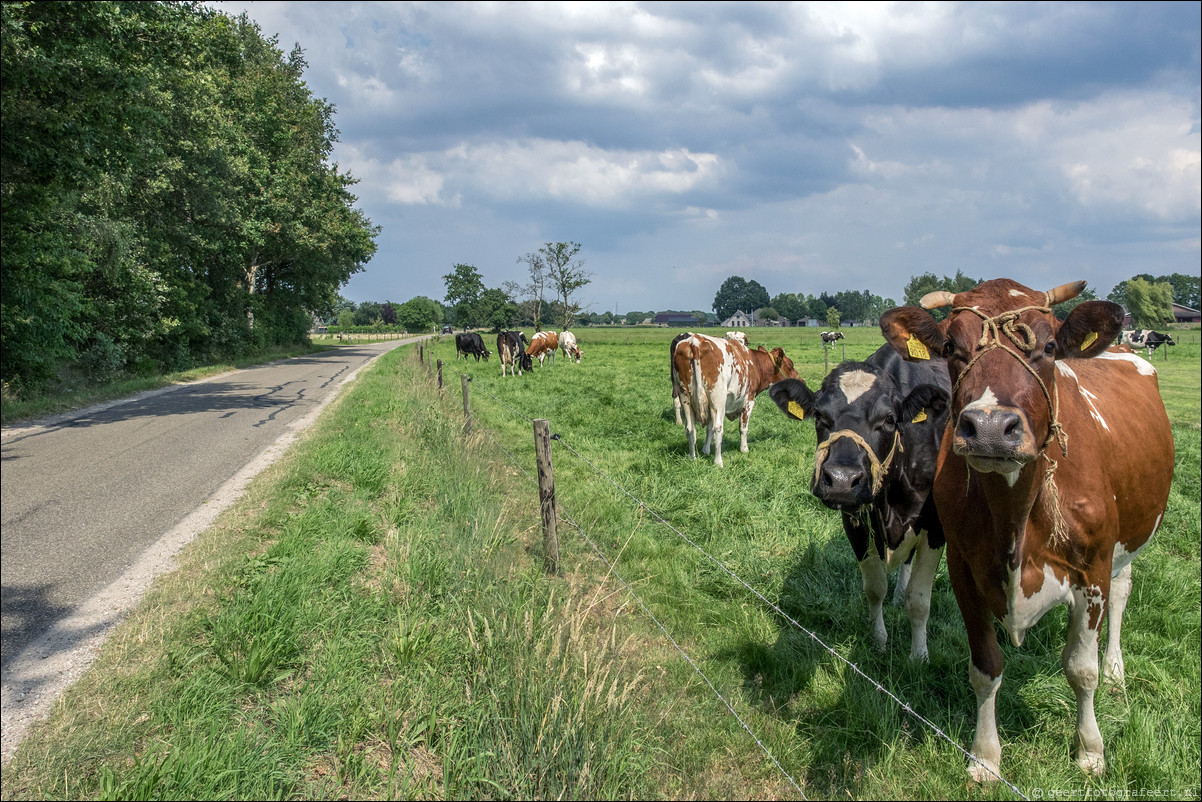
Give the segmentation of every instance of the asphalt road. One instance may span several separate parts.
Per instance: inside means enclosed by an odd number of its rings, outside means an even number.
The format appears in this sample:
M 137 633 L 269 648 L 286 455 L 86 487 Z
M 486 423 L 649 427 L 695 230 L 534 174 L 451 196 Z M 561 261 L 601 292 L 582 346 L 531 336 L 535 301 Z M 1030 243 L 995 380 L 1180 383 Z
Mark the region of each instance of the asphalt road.
M 265 452 L 309 423 L 349 377 L 371 359 L 409 340 L 342 348 L 234 372 L 33 425 L 6 429 L 0 437 L 0 546 L 2 573 L 0 592 L 0 668 L 3 672 L 6 702 L 28 695 L 31 679 L 28 667 L 18 670 L 34 649 L 33 667 L 56 652 L 77 648 L 84 639 L 107 628 L 121 616 L 113 601 L 104 602 L 107 609 L 48 644 L 46 635 L 111 588 L 186 519 L 211 504 L 224 487 L 228 496 L 231 477 L 263 469 Z M 7 754 L 10 718 L 4 721 Z

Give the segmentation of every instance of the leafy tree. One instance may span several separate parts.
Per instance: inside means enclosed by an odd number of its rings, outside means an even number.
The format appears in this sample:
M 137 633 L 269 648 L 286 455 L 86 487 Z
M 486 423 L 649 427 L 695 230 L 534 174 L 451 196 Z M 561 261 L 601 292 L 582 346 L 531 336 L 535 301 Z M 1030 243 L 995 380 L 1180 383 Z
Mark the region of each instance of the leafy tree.
M 1173 301 L 1193 309 L 1199 309 L 1202 302 L 1200 291 L 1201 277 L 1176 273 L 1166 276 L 1154 277 L 1150 274 L 1144 273 L 1132 277 L 1132 279 L 1141 279 L 1149 284 L 1168 283 L 1172 286 Z M 1130 310 L 1130 305 L 1127 292 L 1127 282 L 1121 282 L 1112 289 L 1107 299 L 1121 305 Z
M 1 4 L 3 29 L 2 268 L 0 321 L 3 381 L 22 391 L 34 391 L 48 379 L 58 363 L 89 361 L 97 380 L 147 364 L 170 369 L 245 352 L 254 346 L 305 340 L 314 311 L 333 314 L 337 289 L 373 255 L 377 230 L 354 206 L 353 179 L 328 163 L 336 133 L 331 105 L 312 97 L 302 78 L 305 65 L 302 50 L 285 55 L 245 15 L 236 19 L 196 4 L 104 2 Z
M 796 321 L 806 316 L 806 311 L 802 299 L 797 295 L 793 293 L 783 293 L 771 298 L 770 305 L 778 311 L 780 315 L 789 320 Z
M 354 320 L 354 311 L 348 308 L 345 308 L 340 311 L 337 318 L 337 325 L 342 328 L 348 328 L 355 325 Z
M 381 318 L 386 325 L 396 325 L 398 321 L 397 313 L 392 303 L 387 301 L 381 306 Z
M 530 284 L 509 291 L 513 297 L 523 293 L 531 297 L 528 308 L 528 316 L 536 330 L 541 330 L 542 313 L 546 290 L 549 282 L 549 266 L 543 248 L 536 252 L 529 252 L 523 256 L 518 258 L 517 262 L 527 264 L 530 278 Z
M 739 276 L 731 276 L 723 282 L 715 297 L 712 308 L 720 320 L 726 319 L 736 312 L 741 310 L 749 312 L 769 305 L 770 299 L 767 291 L 764 287 L 754 280 L 749 281 Z
M 825 317 L 826 326 L 830 330 L 834 330 L 840 328 L 841 319 L 840 310 L 836 307 L 832 306 L 827 309 Z
M 354 314 L 354 325 L 361 326 L 370 326 L 377 320 L 383 320 L 383 305 L 377 302 L 369 301 L 365 301 L 359 305 Z
M 396 313 L 397 321 L 406 331 L 415 332 L 424 332 L 433 330 L 436 326 L 442 322 L 442 306 L 435 301 L 424 296 L 416 296 L 400 306 Z
M 510 295 L 503 290 L 491 288 L 484 290 L 478 302 L 476 310 L 477 325 L 486 327 L 496 332 L 513 328 L 520 316 L 521 311 Z
M 534 323 L 537 329 L 541 324 L 541 315 L 545 290 L 549 288 L 555 294 L 558 308 L 551 311 L 552 319 L 558 319 L 562 328 L 566 330 L 571 327 L 580 311 L 580 305 L 575 299 L 577 291 L 591 282 L 591 274 L 583 269 L 583 260 L 576 257 L 583 246 L 575 242 L 547 242 L 536 252 L 526 254 L 517 261 L 527 263 L 530 269 L 531 283 L 528 289 L 534 296 Z
M 1135 278 L 1126 282 L 1126 294 L 1129 304 L 1127 309 L 1131 316 L 1134 325 L 1138 328 L 1152 328 L 1174 322 L 1174 318 L 1172 309 L 1173 297 L 1172 285 L 1167 282 L 1157 283 L 1150 283 L 1141 278 Z
M 446 292 L 445 301 L 452 309 L 456 324 L 462 327 L 479 325 L 478 321 L 473 319 L 473 308 L 485 289 L 481 275 L 473 265 L 459 263 L 453 266 L 453 271 L 443 276 Z
M 757 316 L 761 319 L 772 321 L 779 321 L 781 316 L 775 308 L 771 306 L 767 306 L 757 310 Z

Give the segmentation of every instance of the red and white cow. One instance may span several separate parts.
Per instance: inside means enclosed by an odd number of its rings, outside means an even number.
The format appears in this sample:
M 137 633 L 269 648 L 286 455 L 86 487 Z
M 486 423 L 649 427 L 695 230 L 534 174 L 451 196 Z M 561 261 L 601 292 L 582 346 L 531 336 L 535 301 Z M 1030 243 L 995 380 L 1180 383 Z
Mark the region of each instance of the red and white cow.
M 545 360 L 549 355 L 554 363 L 555 353 L 559 344 L 558 335 L 553 331 L 540 331 L 535 333 L 531 339 L 527 352 L 532 359 L 537 358 L 541 367 L 545 365 Z
M 574 359 L 576 363 L 580 363 L 582 356 L 582 352 L 578 346 L 575 336 L 572 332 L 565 330 L 559 334 L 559 346 L 565 357 Z
M 722 467 L 722 439 L 725 419 L 740 418 L 740 451 L 747 452 L 747 427 L 756 396 L 770 385 L 785 378 L 798 378 L 793 363 L 779 346 L 770 352 L 761 347 L 753 351 L 735 341 L 698 334 L 692 334 L 678 342 L 674 342 L 672 373 L 675 394 L 679 399 L 684 413 L 690 457 L 695 459 L 696 424 L 707 425 L 707 434 L 702 453 L 709 455 L 711 444 L 715 444 L 715 465 Z
M 680 396 L 677 389 L 679 385 L 675 368 L 674 360 L 675 350 L 678 343 L 692 336 L 691 331 L 677 335 L 671 342 L 670 349 L 670 376 L 673 388 L 673 401 L 676 425 L 683 425 Z M 724 334 L 726 339 L 736 342 L 746 347 L 748 343 L 746 335 L 743 331 L 729 331 Z
M 1131 561 L 1148 543 L 1164 517 L 1174 465 L 1174 443 L 1153 367 L 1135 354 L 1106 349 L 1121 329 L 1122 308 L 1101 300 L 1081 303 L 1061 323 L 1050 308 L 1081 293 L 1083 280 L 1040 293 L 1007 279 L 996 279 L 962 293 L 935 292 L 921 299 L 924 309 L 952 306 L 949 318 L 940 325 L 922 308 L 891 309 L 880 320 L 888 342 L 909 359 L 946 356 L 952 387 L 950 414 L 940 451 L 933 492 L 946 537 L 949 576 L 967 631 L 971 657 L 969 676 L 977 698 L 977 719 L 972 751 L 981 762 L 968 769 L 976 781 L 992 781 L 1002 758 L 994 708 L 1004 666 L 992 619 L 999 618 L 1016 646 L 1048 610 L 1063 603 L 1070 607 L 1070 624 L 1061 664 L 1077 702 L 1077 764 L 1089 773 L 1104 770 L 1103 742 L 1094 713 L 1100 626 L 1109 614 L 1104 676 L 1119 684 L 1125 679 L 1120 639 L 1122 617 L 1131 589 Z

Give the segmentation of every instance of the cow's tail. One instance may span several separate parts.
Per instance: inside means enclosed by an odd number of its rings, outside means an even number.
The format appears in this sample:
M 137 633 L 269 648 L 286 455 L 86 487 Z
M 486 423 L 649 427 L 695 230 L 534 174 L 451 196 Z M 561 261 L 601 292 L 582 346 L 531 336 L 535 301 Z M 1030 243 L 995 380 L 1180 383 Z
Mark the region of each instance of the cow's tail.
M 674 357 L 677 374 L 680 378 L 681 396 L 680 400 L 682 404 L 687 404 L 692 411 L 695 425 L 705 426 L 709 424 L 711 415 L 709 395 L 706 390 L 700 364 L 703 342 L 690 338 L 678 343 Z

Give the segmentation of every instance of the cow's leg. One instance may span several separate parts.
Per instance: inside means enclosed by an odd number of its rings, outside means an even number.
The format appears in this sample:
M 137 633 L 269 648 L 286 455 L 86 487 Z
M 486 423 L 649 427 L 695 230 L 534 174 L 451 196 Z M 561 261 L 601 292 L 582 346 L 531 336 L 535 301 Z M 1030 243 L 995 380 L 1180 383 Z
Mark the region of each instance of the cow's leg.
M 911 626 L 912 639 L 910 657 L 911 661 L 928 662 L 927 631 L 933 582 L 942 554 L 942 547 L 930 548 L 928 542 L 928 532 L 922 532 L 913 552 L 913 568 L 910 575 L 905 597 L 905 606 Z
M 682 405 L 678 394 L 674 390 L 673 397 L 673 403 L 675 410 L 676 425 L 682 425 L 682 420 L 681 409 Z
M 1066 677 L 1076 696 L 1077 710 L 1077 763 L 1084 770 L 1093 774 L 1101 774 L 1105 767 L 1103 742 L 1094 711 L 1094 696 L 1099 682 L 1098 659 L 1098 631 L 1105 605 L 1106 588 L 1074 589 L 1066 644 L 1062 654 L 1062 664 Z M 1100 604 L 1103 610 L 1098 610 Z
M 977 711 L 975 732 L 970 752 L 976 759 L 969 762 L 968 771 L 973 780 L 978 783 L 995 782 L 1000 776 L 1001 746 L 996 724 L 996 697 L 1002 681 L 1003 659 L 997 640 L 991 611 L 984 597 L 979 593 L 967 562 L 955 556 L 949 546 L 948 553 L 948 569 L 956 599 L 966 628 L 970 650 L 969 679 L 976 695 Z
M 708 429 L 706 447 L 702 453 L 709 454 L 709 446 L 713 446 L 715 455 L 714 464 L 718 467 L 723 467 L 722 454 L 722 441 L 724 433 L 724 428 L 726 405 L 726 392 L 713 392 L 710 398 L 710 424 Z
M 686 431 L 689 455 L 690 459 L 696 459 L 696 421 L 692 405 L 692 399 L 687 396 L 677 398 L 678 406 L 684 410 L 684 423 Z
M 887 576 L 884 563 L 871 547 L 859 563 L 863 581 L 863 588 L 868 604 L 868 622 L 872 630 L 873 641 L 877 650 L 883 651 L 887 644 L 887 632 L 883 618 L 883 605 L 887 590 Z
M 1111 581 L 1108 603 L 1107 622 L 1108 633 L 1104 664 L 1103 680 L 1118 685 L 1123 685 L 1125 681 L 1125 671 L 1121 648 L 1121 636 L 1122 618 L 1132 588 L 1131 577 L 1131 565 L 1129 562 Z
M 749 421 L 755 402 L 755 398 L 748 398 L 741 412 L 740 419 L 740 451 L 744 453 L 748 453 L 748 429 Z
M 906 596 L 911 578 L 912 573 L 912 560 L 908 559 L 898 568 L 897 577 L 892 603 L 899 606 L 905 603 Z

